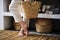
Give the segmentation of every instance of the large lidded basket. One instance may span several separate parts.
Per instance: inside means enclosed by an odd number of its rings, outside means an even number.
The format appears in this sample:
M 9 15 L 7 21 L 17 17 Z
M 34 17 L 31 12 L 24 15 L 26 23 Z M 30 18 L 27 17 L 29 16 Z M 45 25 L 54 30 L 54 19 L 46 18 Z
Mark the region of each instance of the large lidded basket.
M 36 27 L 36 31 L 39 32 L 51 32 L 52 30 L 52 24 L 50 19 L 37 19 L 37 22 L 35 23 Z
M 41 6 L 41 2 L 36 1 L 32 2 L 22 1 L 21 5 L 22 3 L 22 7 L 24 12 L 24 16 L 27 18 L 36 18 L 38 15 L 39 10 Z

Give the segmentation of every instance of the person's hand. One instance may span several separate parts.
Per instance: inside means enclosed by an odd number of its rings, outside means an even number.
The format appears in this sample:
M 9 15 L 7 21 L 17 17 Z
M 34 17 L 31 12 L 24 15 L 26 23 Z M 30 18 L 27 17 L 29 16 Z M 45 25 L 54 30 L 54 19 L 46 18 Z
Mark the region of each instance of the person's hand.
M 26 23 L 22 21 L 20 23 L 21 29 L 18 35 L 18 36 L 22 36 L 25 35 L 23 34 L 28 35 L 28 27 Z

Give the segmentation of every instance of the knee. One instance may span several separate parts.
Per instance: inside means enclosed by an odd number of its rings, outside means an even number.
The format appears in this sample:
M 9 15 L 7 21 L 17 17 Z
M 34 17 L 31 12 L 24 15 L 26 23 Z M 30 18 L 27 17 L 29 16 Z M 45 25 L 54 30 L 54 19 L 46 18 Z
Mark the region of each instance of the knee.
M 9 11 L 15 11 L 17 8 L 14 7 L 14 5 L 10 5 L 9 7 Z
M 9 5 L 9 11 L 12 10 L 13 6 Z

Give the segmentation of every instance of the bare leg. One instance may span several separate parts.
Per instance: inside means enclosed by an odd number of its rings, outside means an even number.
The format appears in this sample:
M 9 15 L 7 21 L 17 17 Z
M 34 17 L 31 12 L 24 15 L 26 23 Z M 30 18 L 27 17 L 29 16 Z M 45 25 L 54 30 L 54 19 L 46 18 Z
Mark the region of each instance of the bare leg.
M 21 21 L 23 22 L 20 22 L 21 29 L 18 35 L 18 36 L 22 36 L 25 35 L 23 34 L 28 35 L 28 26 L 25 22 Z
M 24 34 L 27 35 L 30 34 L 28 33 L 28 28 L 29 28 L 29 21 L 30 19 L 27 19 L 27 18 L 23 17 L 23 21 L 22 21 L 19 23 L 21 27 L 21 29 L 20 31 L 19 34 L 18 34 L 19 36 L 23 36 Z M 23 34 L 23 35 L 22 35 Z

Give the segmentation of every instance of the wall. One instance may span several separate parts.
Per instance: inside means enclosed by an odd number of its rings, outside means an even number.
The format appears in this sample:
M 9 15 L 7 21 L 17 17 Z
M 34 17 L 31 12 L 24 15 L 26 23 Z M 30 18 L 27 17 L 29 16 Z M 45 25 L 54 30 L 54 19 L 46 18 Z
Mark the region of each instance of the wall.
M 3 20 L 3 0 L 0 0 L 0 30 L 3 30 L 4 29 L 3 25 L 4 27 Z

